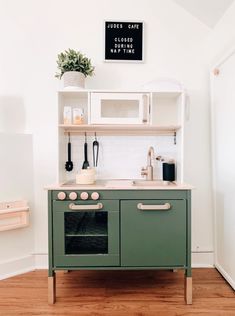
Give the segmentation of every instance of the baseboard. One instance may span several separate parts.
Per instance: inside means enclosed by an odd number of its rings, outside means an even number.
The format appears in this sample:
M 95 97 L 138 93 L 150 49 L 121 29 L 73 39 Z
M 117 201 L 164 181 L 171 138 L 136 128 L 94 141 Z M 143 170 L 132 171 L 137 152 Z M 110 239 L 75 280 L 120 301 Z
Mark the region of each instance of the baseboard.
M 0 264 L 0 269 L 1 273 L 0 276 L 0 280 L 31 271 L 38 269 L 48 269 L 48 253 L 36 253 L 25 257 L 16 259 L 11 261 L 5 262 Z M 201 253 L 197 252 L 192 252 L 192 268 L 210 268 L 214 267 L 214 256 L 213 252 L 205 252 Z M 223 270 L 219 268 L 218 269 L 227 281 L 226 273 L 221 271 Z M 230 284 L 232 282 L 228 281 Z M 234 286 L 235 289 L 235 283 Z
M 214 267 L 214 252 L 192 252 L 192 268 L 210 268 Z
M 35 269 L 35 260 L 34 255 L 31 255 L 27 256 L 11 260 L 0 263 L 0 272 L 1 270 L 0 276 L 0 280 L 1 280 L 14 276 L 25 273 L 30 271 L 34 271 Z
M 215 266 L 216 268 L 221 274 L 224 278 L 230 285 L 233 289 L 234 291 L 235 289 L 235 282 L 227 273 L 218 263 L 215 263 Z

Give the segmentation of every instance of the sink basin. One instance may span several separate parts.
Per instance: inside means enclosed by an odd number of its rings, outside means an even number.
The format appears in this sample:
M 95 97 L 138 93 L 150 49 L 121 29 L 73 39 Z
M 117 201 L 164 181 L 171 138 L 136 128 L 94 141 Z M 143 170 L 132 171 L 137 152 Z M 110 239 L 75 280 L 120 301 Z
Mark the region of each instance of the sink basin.
M 142 187 L 155 186 L 165 186 L 174 185 L 174 183 L 166 181 L 158 180 L 149 181 L 145 180 L 135 180 L 117 179 L 115 180 L 109 180 L 106 182 L 106 186 L 111 187 L 121 188 L 122 187 L 129 187 L 138 186 Z
M 133 182 L 133 186 L 164 186 L 175 185 L 172 183 L 167 181 L 157 180 L 150 181 L 144 180 L 134 180 Z

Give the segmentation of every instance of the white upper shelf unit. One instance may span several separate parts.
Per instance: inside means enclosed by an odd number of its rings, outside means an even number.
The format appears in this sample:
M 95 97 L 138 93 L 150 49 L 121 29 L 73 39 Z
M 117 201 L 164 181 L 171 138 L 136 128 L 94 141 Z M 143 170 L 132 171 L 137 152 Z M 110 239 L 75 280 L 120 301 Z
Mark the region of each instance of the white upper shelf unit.
M 65 163 L 67 159 L 67 153 L 68 133 L 71 133 L 71 142 L 78 142 L 82 140 L 85 133 L 91 136 L 113 135 L 118 136 L 172 136 L 172 146 L 176 146 L 177 180 L 179 182 L 183 181 L 184 131 L 185 91 L 180 84 L 173 82 L 163 82 L 159 84 L 151 83 L 138 90 L 104 90 L 72 89 L 60 90 L 58 93 L 58 137 L 59 155 L 58 168 L 59 172 L 58 176 L 59 182 L 65 182 L 75 178 L 75 169 L 72 173 L 65 172 Z M 75 114 L 75 119 L 73 122 L 73 115 L 68 119 L 64 120 L 64 112 L 65 108 Z M 84 113 L 83 121 L 79 118 L 80 112 Z M 76 113 L 78 113 L 78 119 L 76 117 Z
M 91 133 L 97 132 L 98 134 L 109 135 L 117 134 L 124 135 L 174 135 L 177 131 L 183 127 L 184 119 L 184 112 L 185 94 L 183 89 L 179 86 L 171 86 L 171 90 L 165 88 L 160 91 L 160 89 L 153 90 L 149 89 L 131 90 L 81 90 L 77 89 L 61 90 L 58 92 L 59 104 L 59 125 L 60 129 L 64 129 L 64 132 L 68 132 L 81 134 L 86 132 Z M 84 115 L 83 124 L 76 125 L 73 119 L 73 113 L 76 108 L 82 109 Z M 64 119 L 64 107 L 70 107 L 72 114 L 69 121 Z

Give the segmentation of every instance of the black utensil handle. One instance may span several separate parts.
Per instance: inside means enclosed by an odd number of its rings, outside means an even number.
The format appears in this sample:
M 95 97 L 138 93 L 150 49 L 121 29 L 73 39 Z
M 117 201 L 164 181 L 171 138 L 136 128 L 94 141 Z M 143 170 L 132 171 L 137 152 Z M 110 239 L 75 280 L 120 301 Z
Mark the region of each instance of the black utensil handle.
M 88 160 L 87 153 L 88 148 L 88 144 L 86 143 L 84 143 L 84 159 L 87 163 Z
M 68 161 L 71 162 L 71 144 L 69 141 L 68 146 Z
M 97 141 L 97 149 L 96 162 L 96 168 L 98 164 L 98 162 L 99 148 L 99 144 Z
M 95 156 L 96 158 L 95 153 L 95 142 L 93 142 L 93 162 L 94 168 L 96 166 L 95 161 Z

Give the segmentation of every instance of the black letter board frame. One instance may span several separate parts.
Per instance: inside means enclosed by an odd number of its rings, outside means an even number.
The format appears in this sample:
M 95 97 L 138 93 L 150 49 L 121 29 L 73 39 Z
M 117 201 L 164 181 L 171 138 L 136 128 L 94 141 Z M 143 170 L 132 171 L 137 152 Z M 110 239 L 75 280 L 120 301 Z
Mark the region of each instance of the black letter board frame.
M 104 61 L 107 62 L 111 62 L 138 63 L 143 63 L 144 61 L 144 21 L 131 21 L 127 20 L 123 21 L 118 20 L 105 20 L 104 23 Z M 137 48 L 139 49 L 137 58 L 131 58 L 135 56 L 126 54 L 129 58 L 122 58 L 120 55 L 119 58 L 114 58 L 114 60 L 111 56 L 107 56 L 106 49 L 112 44 L 114 44 L 114 36 L 118 36 L 124 37 L 122 32 L 117 32 L 120 30 L 119 28 L 111 29 L 113 32 L 109 34 L 111 34 L 111 38 L 112 42 L 107 43 L 107 36 L 109 36 L 106 32 L 106 27 L 108 23 L 111 24 L 116 24 L 134 25 L 138 24 L 137 25 L 141 26 L 142 32 L 135 32 L 138 30 L 133 29 L 135 30 L 130 29 L 130 32 L 127 38 L 132 38 L 133 34 L 134 36 L 133 43 L 129 42 L 124 42 L 119 44 L 131 44 L 135 44 L 134 46 L 135 50 L 136 48 L 136 43 L 141 46 Z M 138 35 L 139 37 L 140 43 L 136 42 L 138 39 Z

